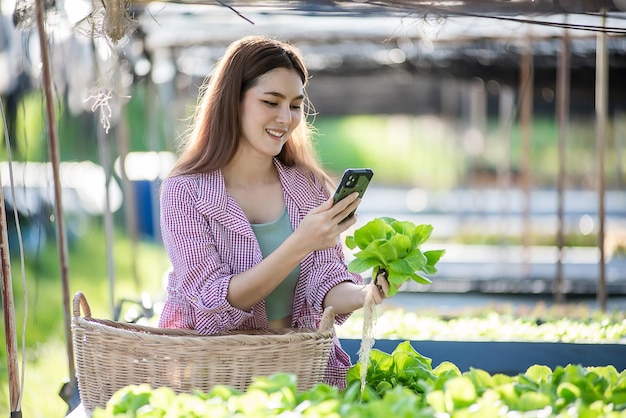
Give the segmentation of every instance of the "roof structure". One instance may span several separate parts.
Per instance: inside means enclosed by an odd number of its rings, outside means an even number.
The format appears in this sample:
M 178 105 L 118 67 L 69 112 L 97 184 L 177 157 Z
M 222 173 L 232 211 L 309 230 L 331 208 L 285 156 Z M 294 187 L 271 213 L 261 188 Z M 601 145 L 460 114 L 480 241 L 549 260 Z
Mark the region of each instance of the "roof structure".
M 597 38 L 600 33 L 608 34 L 610 84 L 618 90 L 626 88 L 626 80 L 621 75 L 626 69 L 626 0 L 602 1 L 560 0 L 386 1 L 269 1 L 195 1 L 152 3 L 141 6 L 140 30 L 146 51 L 154 66 L 164 68 L 174 63 L 176 70 L 194 77 L 205 77 L 228 43 L 242 36 L 252 34 L 270 34 L 296 43 L 303 51 L 313 76 L 338 88 L 352 82 L 351 90 L 371 86 L 372 77 L 394 95 L 396 90 L 419 93 L 421 87 L 416 87 L 415 79 L 480 79 L 517 87 L 521 56 L 528 47 L 533 55 L 535 84 L 538 89 L 554 87 L 558 52 L 563 48 L 562 38 L 568 36 L 571 58 L 572 100 L 593 104 Z M 318 103 L 330 110 L 332 104 L 324 105 L 325 97 L 316 97 Z M 408 87 L 397 83 L 398 78 L 410 81 L 413 87 Z M 400 109 L 407 104 L 396 101 Z M 385 102 L 382 107 L 389 109 L 390 103 Z M 614 97 L 612 103 L 623 99 Z
M 572 100 L 586 103 L 593 102 L 597 35 L 607 33 L 609 77 L 615 91 L 626 89 L 626 79 L 621 75 L 626 69 L 626 0 L 360 0 L 314 0 L 310 1 L 276 0 L 167 0 L 162 2 L 103 0 L 107 7 L 103 31 L 114 36 L 113 43 L 120 47 L 122 59 L 130 63 L 135 76 L 149 73 L 157 83 L 178 74 L 193 78 L 204 78 L 230 42 L 244 35 L 267 34 L 292 41 L 301 48 L 314 79 L 321 80 L 331 93 L 338 86 L 357 90 L 366 87 L 376 87 L 395 94 L 397 90 L 417 94 L 422 90 L 421 83 L 430 78 L 493 81 L 499 84 L 518 86 L 521 56 L 528 47 L 533 52 L 534 82 L 538 89 L 553 87 L 555 82 L 556 58 L 562 47 L 562 38 L 567 35 L 570 41 L 572 84 Z M 97 2 L 89 0 L 58 0 L 49 7 L 63 8 L 71 25 L 89 33 L 86 16 L 95 15 Z M 344 104 L 318 97 L 317 103 L 334 113 L 346 108 Z M 30 0 L 16 0 L 15 22 L 26 16 Z M 66 77 L 79 90 L 81 77 L 73 74 Z M 0 75 L 0 92 L 12 89 L 6 82 Z M 7 44 L 0 29 L 0 49 Z M 388 102 L 381 102 L 381 107 L 391 110 Z M 17 49 L 28 43 L 16 40 Z M 407 104 L 394 101 L 400 109 Z M 124 14 L 119 6 L 129 5 Z M 121 11 L 116 17 L 111 10 Z M 71 68 L 63 71 L 77 73 Z
M 283 0 L 241 0 L 227 1 L 205 0 L 174 0 L 173 3 L 218 5 L 235 9 L 251 7 L 271 12 L 281 11 L 311 15 L 320 15 L 327 16 L 331 14 L 348 16 L 387 15 L 399 15 L 417 13 L 428 13 L 442 15 L 513 15 L 579 13 L 598 13 L 604 10 L 609 12 L 626 10 L 626 2 L 622 0 L 334 0 L 313 0 L 305 1 Z

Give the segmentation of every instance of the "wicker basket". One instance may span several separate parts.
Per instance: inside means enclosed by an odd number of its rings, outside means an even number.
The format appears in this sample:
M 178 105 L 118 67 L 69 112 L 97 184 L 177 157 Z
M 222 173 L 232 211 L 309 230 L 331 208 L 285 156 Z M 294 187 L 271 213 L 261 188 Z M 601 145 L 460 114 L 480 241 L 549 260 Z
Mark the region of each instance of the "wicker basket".
M 127 385 L 146 383 L 154 387 L 167 386 L 178 392 L 190 392 L 196 389 L 207 391 L 217 384 L 229 385 L 245 391 L 254 376 L 266 376 L 278 372 L 294 373 L 298 378 L 298 390 L 306 390 L 322 380 L 327 364 L 334 334 L 334 313 L 331 307 L 325 309 L 319 329 L 303 329 L 239 330 L 205 337 L 191 330 L 166 329 L 92 318 L 89 306 L 85 297 L 81 292 L 77 292 L 73 300 L 72 330 L 76 364 L 76 372 L 81 400 L 86 410 L 91 411 L 98 407 L 103 408 L 114 393 Z M 81 306 L 85 317 L 80 316 Z

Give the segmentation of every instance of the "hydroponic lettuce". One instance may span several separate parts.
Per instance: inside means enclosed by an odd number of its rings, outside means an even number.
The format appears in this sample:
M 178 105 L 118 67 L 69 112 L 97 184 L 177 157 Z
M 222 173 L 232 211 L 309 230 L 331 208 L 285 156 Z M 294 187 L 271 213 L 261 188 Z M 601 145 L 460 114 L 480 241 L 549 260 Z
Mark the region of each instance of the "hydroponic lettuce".
M 379 217 L 356 229 L 353 236 L 347 236 L 345 241 L 348 248 L 352 250 L 358 247 L 360 251 L 354 253 L 355 258 L 349 263 L 348 268 L 351 272 L 361 273 L 373 268 L 372 277 L 376 278 L 381 273 L 385 274 L 390 285 L 387 295 L 392 296 L 397 293 L 401 285 L 410 280 L 423 284 L 430 284 L 431 280 L 417 273 L 422 272 L 429 275 L 437 273 L 435 265 L 446 252 L 441 249 L 422 252 L 421 247 L 430 237 L 433 230 L 432 225 L 424 224 L 417 225 L 409 221 L 401 221 L 388 217 Z
M 466 311 L 455 316 L 430 312 L 417 312 L 396 308 L 383 310 L 376 317 L 376 328 L 373 338 L 378 339 L 407 340 L 491 341 L 528 341 L 586 343 L 626 343 L 626 313 L 619 311 L 610 313 L 604 312 L 591 312 L 587 309 L 582 309 L 581 313 L 587 312 L 587 318 L 555 317 L 531 314 L 519 317 L 512 313 L 499 313 L 489 307 L 482 311 L 470 313 Z M 336 331 L 339 338 L 361 338 L 364 320 L 363 312 L 357 311 Z M 554 313 L 564 315 L 563 310 L 554 309 Z
M 359 391 L 360 364 L 354 365 L 347 377 L 348 387 L 344 390 L 320 383 L 306 391 L 297 391 L 296 376 L 288 374 L 277 374 L 266 377 L 257 377 L 244 392 L 227 386 L 217 385 L 207 393 L 175 394 L 171 388 L 151 389 L 148 385 L 128 386 L 115 393 L 104 409 L 95 409 L 92 418 L 264 418 L 268 417 L 363 418 L 385 417 L 406 418 L 626 418 L 626 371 L 617 371 L 614 366 L 586 367 L 578 365 L 557 366 L 554 370 L 544 365 L 534 365 L 519 375 L 490 374 L 482 369 L 471 369 L 464 373 L 452 362 L 443 362 L 433 369 L 431 359 L 416 352 L 409 342 L 405 340 L 390 354 L 373 349 L 369 368 L 366 391 Z

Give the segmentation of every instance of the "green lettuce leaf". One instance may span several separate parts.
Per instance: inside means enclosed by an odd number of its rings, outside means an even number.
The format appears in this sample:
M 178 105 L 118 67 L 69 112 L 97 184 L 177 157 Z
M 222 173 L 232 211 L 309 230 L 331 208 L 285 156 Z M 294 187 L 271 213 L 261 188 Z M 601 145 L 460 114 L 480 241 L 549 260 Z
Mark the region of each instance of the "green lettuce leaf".
M 422 272 L 429 275 L 437 273 L 436 265 L 445 253 L 443 249 L 422 252 L 420 248 L 431 236 L 433 229 L 432 225 L 426 224 L 417 225 L 409 221 L 401 221 L 388 217 L 380 217 L 374 219 L 354 231 L 354 235 L 347 236 L 345 240 L 347 247 L 352 250 L 360 249 L 354 253 L 355 259 L 349 263 L 348 268 L 351 272 L 360 273 L 373 269 L 375 276 L 379 270 L 387 270 L 387 278 L 390 284 L 388 296 L 392 296 L 397 293 L 400 287 L 409 280 L 422 284 L 430 284 L 431 280 L 417 273 Z

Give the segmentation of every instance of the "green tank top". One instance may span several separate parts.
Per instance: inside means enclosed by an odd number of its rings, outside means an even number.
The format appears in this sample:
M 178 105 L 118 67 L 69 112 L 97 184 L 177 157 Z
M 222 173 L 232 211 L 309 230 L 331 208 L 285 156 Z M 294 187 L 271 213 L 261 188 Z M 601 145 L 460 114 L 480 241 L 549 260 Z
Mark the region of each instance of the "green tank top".
M 275 290 L 266 297 L 265 303 L 268 320 L 270 321 L 284 318 L 292 314 L 292 308 L 295 290 L 300 271 L 300 266 L 296 266 L 289 274 L 279 285 Z M 252 228 L 259 243 L 263 257 L 267 257 L 271 253 L 284 242 L 284 241 L 293 231 L 286 208 L 286 206 L 279 217 L 275 220 L 271 222 L 262 224 L 252 224 Z

